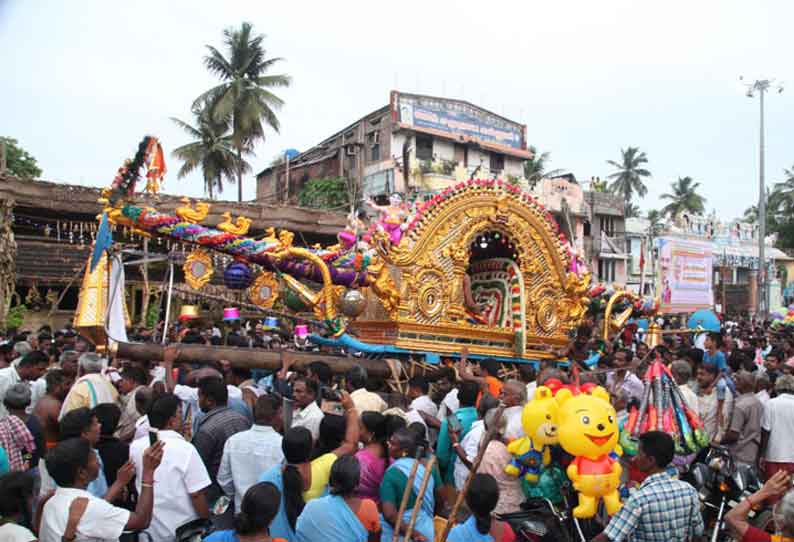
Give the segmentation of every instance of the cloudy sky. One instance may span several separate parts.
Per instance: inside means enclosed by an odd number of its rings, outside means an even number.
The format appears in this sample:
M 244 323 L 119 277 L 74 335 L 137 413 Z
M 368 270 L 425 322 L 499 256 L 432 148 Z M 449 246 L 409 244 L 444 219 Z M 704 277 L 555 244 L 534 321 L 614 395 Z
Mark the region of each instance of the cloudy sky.
M 580 180 L 612 172 L 605 160 L 619 158 L 621 146 L 635 145 L 647 152 L 653 176 L 642 209 L 659 207 L 659 197 L 676 177 L 688 175 L 701 182 L 708 207 L 730 219 L 758 199 L 758 101 L 746 98 L 738 78 L 774 77 L 792 86 L 767 100 L 767 181 L 781 181 L 783 168 L 794 166 L 794 67 L 790 37 L 794 5 L 790 0 L 590 1 L 569 0 L 512 2 L 447 0 L 390 2 L 154 1 L 119 2 L 92 0 L 78 1 L 0 0 L 0 55 L 3 75 L 0 87 L 0 134 L 14 137 L 37 158 L 47 180 L 105 186 L 145 133 L 159 136 L 168 151 L 188 140 L 168 119 L 173 116 L 188 120 L 191 100 L 214 83 L 202 65 L 205 44 L 220 45 L 222 29 L 248 19 L 265 35 L 269 55 L 286 58 L 278 70 L 292 75 L 294 86 L 280 93 L 287 103 L 280 114 L 283 129 L 258 147 L 253 169 L 259 171 L 284 148 L 305 149 L 386 102 L 392 89 L 465 99 L 527 124 L 528 143 L 552 154 L 550 167 L 570 169 Z M 200 195 L 203 187 L 199 175 L 179 181 L 174 174 L 167 179 L 166 192 Z M 245 181 L 245 197 L 255 196 L 253 176 Z M 234 200 L 237 189 L 229 186 L 223 196 Z

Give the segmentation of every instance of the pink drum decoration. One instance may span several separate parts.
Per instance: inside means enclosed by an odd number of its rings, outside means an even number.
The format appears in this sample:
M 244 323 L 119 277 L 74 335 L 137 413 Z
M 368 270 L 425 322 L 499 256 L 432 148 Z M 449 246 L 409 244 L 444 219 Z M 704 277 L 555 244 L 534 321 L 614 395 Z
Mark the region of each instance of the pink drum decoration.
M 304 324 L 300 324 L 302 325 L 296 325 L 294 329 L 295 336 L 300 339 L 306 339 L 308 336 L 308 325 Z
M 240 320 L 240 312 L 239 308 L 230 308 L 223 308 L 223 321 L 233 321 Z

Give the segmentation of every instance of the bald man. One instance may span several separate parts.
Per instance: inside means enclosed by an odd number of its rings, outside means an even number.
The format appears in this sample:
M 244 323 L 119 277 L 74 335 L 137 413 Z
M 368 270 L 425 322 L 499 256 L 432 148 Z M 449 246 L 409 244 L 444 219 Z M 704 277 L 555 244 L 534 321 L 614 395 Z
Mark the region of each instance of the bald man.
M 734 407 L 734 411 L 728 429 L 722 439 L 722 444 L 728 447 L 736 462 L 751 465 L 756 465 L 761 439 L 761 421 L 763 414 L 763 406 L 755 394 L 755 377 L 747 371 L 739 371 L 733 376 L 737 392 Z

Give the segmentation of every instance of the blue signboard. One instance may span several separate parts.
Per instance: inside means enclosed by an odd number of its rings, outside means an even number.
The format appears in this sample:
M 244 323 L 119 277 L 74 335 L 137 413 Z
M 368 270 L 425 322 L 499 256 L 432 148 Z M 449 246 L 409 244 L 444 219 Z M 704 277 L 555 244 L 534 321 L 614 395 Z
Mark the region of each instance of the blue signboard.
M 401 123 L 421 128 L 446 132 L 452 135 L 461 135 L 483 141 L 523 150 L 525 149 L 524 128 L 521 124 L 508 121 L 498 116 L 463 102 L 420 96 L 399 94 L 396 103 L 398 118 Z

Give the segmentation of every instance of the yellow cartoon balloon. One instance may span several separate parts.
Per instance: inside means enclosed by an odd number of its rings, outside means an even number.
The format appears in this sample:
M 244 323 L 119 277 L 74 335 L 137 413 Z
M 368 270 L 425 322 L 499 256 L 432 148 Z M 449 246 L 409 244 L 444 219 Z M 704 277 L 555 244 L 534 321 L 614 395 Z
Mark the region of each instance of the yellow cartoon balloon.
M 550 389 L 544 386 L 539 386 L 536 391 L 532 401 L 528 402 L 523 409 L 521 421 L 526 436 L 510 443 L 507 449 L 513 456 L 512 462 L 505 467 L 505 471 L 508 475 L 519 477 L 523 476 L 526 481 L 535 484 L 539 479 L 542 467 L 550 463 L 550 454 L 549 445 L 558 443 L 557 424 L 557 416 L 558 406 Z
M 572 511 L 576 518 L 591 518 L 596 514 L 599 500 L 603 498 L 608 515 L 614 515 L 622 506 L 618 490 L 622 468 L 617 460 L 610 456 L 611 452 L 622 454 L 618 441 L 619 435 L 616 413 L 610 402 L 608 393 L 601 387 L 595 387 L 591 395 L 585 394 L 573 395 L 569 389 L 560 389 L 555 398 L 559 405 L 558 417 L 559 423 L 559 441 L 564 450 L 575 457 L 567 469 L 567 474 L 578 494 L 578 506 Z

